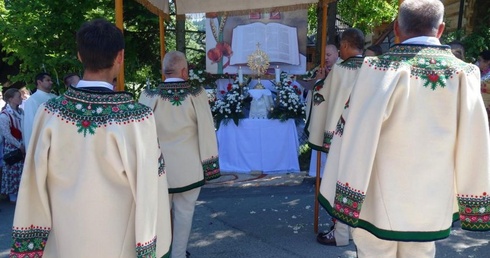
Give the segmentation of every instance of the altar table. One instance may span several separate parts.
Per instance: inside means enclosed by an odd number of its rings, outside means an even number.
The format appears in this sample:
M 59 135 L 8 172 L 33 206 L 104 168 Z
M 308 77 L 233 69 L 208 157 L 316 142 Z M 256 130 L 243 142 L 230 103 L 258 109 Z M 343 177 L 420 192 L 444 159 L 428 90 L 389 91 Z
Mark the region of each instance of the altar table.
M 241 119 L 237 127 L 232 120 L 225 124 L 221 123 L 217 134 L 219 153 L 219 160 L 221 171 L 226 172 L 233 172 L 248 173 L 252 171 L 261 171 L 265 173 L 294 172 L 299 172 L 298 151 L 299 145 L 297 131 L 294 120 L 290 119 L 285 122 L 280 122 L 279 120 L 263 119 Z

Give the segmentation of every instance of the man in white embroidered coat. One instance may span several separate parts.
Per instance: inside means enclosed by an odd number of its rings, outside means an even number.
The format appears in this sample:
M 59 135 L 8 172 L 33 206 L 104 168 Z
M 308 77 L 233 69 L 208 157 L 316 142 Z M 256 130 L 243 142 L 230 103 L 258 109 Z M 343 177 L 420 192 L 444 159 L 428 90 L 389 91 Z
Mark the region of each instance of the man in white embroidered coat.
M 127 257 L 151 257 L 168 255 L 170 247 L 170 213 L 166 217 L 166 234 L 158 235 L 158 247 L 167 250 L 157 253 L 157 209 L 169 209 L 168 203 L 158 203 L 158 195 L 168 198 L 167 191 L 159 191 L 159 186 L 164 185 L 166 180 L 162 155 L 158 146 L 153 112 L 147 107 L 134 102 L 132 94 L 125 92 L 113 92 L 111 83 L 123 64 L 124 52 L 124 41 L 122 33 L 115 25 L 100 19 L 83 24 L 77 34 L 77 44 L 78 56 L 84 66 L 84 80 L 79 82 L 79 88 L 70 87 L 66 93 L 41 105 L 36 117 L 31 144 L 26 158 L 13 225 L 13 241 L 10 257 Z
M 350 98 L 349 108 L 344 111 L 345 127 L 342 134 L 334 134 L 326 171 L 338 171 L 337 175 L 327 174 L 322 185 L 320 201 L 331 215 L 354 227 L 353 238 L 358 250 L 358 257 L 435 257 L 435 241 L 449 236 L 452 221 L 459 217 L 463 229 L 484 231 L 490 229 L 490 200 L 488 196 L 490 189 L 489 143 L 488 122 L 480 93 L 479 72 L 477 67 L 463 62 L 455 57 L 448 46 L 441 46 L 438 39 L 444 30 L 444 6 L 439 0 L 405 0 L 400 6 L 395 32 L 402 44 L 396 45 L 383 55 L 376 57 L 366 57 L 360 70 Z
M 32 132 L 34 125 L 34 119 L 37 111 L 40 105 L 50 99 L 57 96 L 51 93 L 53 81 L 48 73 L 41 73 L 35 76 L 36 88 L 36 92 L 29 97 L 25 102 L 23 106 L 24 110 L 24 114 L 22 122 L 23 140 L 26 151 L 27 151 Z
M 344 60 L 341 64 L 336 64 L 325 80 L 324 84 L 315 87 L 313 94 L 313 106 L 311 114 L 308 120 L 309 144 L 312 149 L 323 152 L 328 153 L 333 136 L 336 130 L 342 130 L 337 126 L 341 124 L 342 117 L 341 116 L 344 109 L 348 104 L 348 99 L 357 77 L 358 71 L 363 62 L 364 34 L 359 29 L 351 28 L 346 30 L 341 34 L 340 45 L 340 57 Z M 341 222 L 337 221 L 334 227 L 330 232 L 318 234 L 317 241 L 322 244 L 337 246 L 344 246 L 349 244 L 350 229 L 347 225 Z M 337 171 L 329 171 L 325 170 L 323 174 L 334 173 Z
M 192 225 L 195 204 L 205 180 L 210 180 L 220 176 L 217 145 L 214 125 L 206 92 L 203 87 L 191 85 L 186 81 L 189 79 L 187 62 L 184 54 L 177 51 L 169 51 L 163 59 L 163 72 L 166 77 L 165 81 L 155 89 L 146 90 L 141 94 L 139 102 L 153 109 L 156 118 L 158 138 L 162 152 L 166 160 L 166 168 L 168 179 L 168 190 L 170 194 L 170 203 L 172 210 L 173 234 L 171 258 L 178 258 L 186 257 L 186 249 Z

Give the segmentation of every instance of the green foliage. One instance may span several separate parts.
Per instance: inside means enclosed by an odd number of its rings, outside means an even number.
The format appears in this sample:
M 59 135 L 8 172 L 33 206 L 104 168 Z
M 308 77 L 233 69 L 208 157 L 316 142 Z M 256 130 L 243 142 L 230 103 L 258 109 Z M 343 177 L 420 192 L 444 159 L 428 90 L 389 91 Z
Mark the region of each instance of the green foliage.
M 376 0 L 339 0 L 337 6 L 339 15 L 342 20 L 353 27 L 361 30 L 366 34 L 370 33 L 377 26 L 385 22 L 389 22 L 393 21 L 397 14 L 398 8 L 399 0 L 382 0 L 384 1 Z
M 16 0 L 14 1 L 0 1 L 0 43 L 8 56 L 2 61 L 12 65 L 16 61 L 21 63 L 19 74 L 9 76 L 11 82 L 25 82 L 30 89 L 34 88 L 34 76 L 44 70 L 52 75 L 56 92 L 65 91 L 62 79 L 65 73 L 74 72 L 83 75 L 83 68 L 76 55 L 76 32 L 83 22 L 96 18 L 104 18 L 115 23 L 114 1 L 108 0 L 78 1 L 50 0 Z M 125 79 L 128 91 L 134 91 L 138 96 L 141 85 L 145 85 L 148 77 L 153 85 L 160 81 L 161 75 L 159 27 L 159 18 L 135 1 L 124 1 L 124 33 L 126 45 L 125 52 Z M 187 46 L 196 51 L 189 51 L 188 58 L 191 63 L 200 60 L 204 60 L 205 54 L 202 40 L 196 41 L 199 37 L 189 32 L 186 38 Z M 166 23 L 166 51 L 175 49 L 175 42 L 169 39 L 175 39 L 174 20 Z M 187 21 L 186 30 L 197 30 L 193 24 Z
M 308 23 L 307 28 L 308 26 L 307 35 L 314 35 L 317 33 L 318 19 L 320 19 L 320 17 L 317 17 L 317 11 L 318 5 L 310 5 L 310 7 L 308 9 L 307 15 Z
M 300 170 L 303 171 L 307 171 L 309 170 L 311 157 L 312 151 L 308 144 L 309 143 L 305 143 L 299 146 L 299 155 L 298 159 L 299 159 Z
M 476 62 L 478 56 L 483 50 L 490 49 L 490 26 L 484 24 L 480 24 L 473 32 L 467 35 L 464 30 L 459 30 L 452 32 L 444 34 L 441 40 L 445 43 L 448 43 L 452 41 L 457 40 L 462 42 L 465 48 L 465 61 L 472 63 Z

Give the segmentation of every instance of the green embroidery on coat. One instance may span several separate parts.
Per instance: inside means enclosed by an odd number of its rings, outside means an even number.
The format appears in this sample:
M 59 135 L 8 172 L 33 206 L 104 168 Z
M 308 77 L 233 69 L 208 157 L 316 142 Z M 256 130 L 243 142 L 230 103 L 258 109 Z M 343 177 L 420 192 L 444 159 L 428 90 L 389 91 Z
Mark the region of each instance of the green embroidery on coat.
M 39 227 L 32 226 L 24 228 L 14 227 L 12 231 L 12 238 L 11 257 L 42 257 L 47 240 L 51 229 L 46 227 Z
M 457 195 L 457 197 L 459 208 L 460 219 L 462 228 L 470 230 L 490 230 L 490 199 L 486 192 L 482 196 L 466 195 Z
M 151 241 L 144 243 L 138 243 L 136 247 L 136 250 L 137 258 L 156 258 L 156 237 L 151 240 Z
M 365 198 L 365 194 L 360 191 L 350 187 L 348 183 L 344 184 L 338 181 L 336 187 L 336 193 L 332 213 L 337 217 L 351 225 L 355 225 L 358 223 L 360 211 Z
M 335 132 L 331 131 L 328 131 L 324 133 L 323 146 L 323 151 L 328 153 L 332 142 L 333 137 Z
M 145 94 L 148 96 L 154 96 L 159 95 L 162 99 L 170 101 L 173 105 L 178 106 L 182 105 L 182 101 L 184 101 L 189 95 L 196 96 L 204 89 L 201 86 L 191 85 L 187 82 L 173 82 L 169 83 L 164 83 L 160 85 L 155 89 L 145 90 Z
M 356 70 L 358 69 L 362 66 L 364 59 L 364 57 L 351 57 L 337 65 L 346 69 Z
M 77 133 L 83 133 L 85 138 L 88 134 L 93 135 L 98 127 L 114 124 L 127 124 L 142 121 L 152 115 L 152 111 L 147 107 L 133 101 L 131 94 L 122 92 L 114 92 L 106 93 L 86 91 L 70 88 L 64 95 L 50 100 L 46 102 L 45 109 L 48 113 L 54 113 L 64 121 L 70 123 L 78 128 Z
M 164 174 L 165 174 L 165 163 L 164 159 L 163 154 L 161 154 L 158 160 L 159 167 L 158 168 L 158 175 L 160 176 Z
M 322 102 L 325 101 L 325 100 L 322 94 L 318 93 L 314 93 L 313 100 L 314 105 L 318 105 Z
M 430 47 L 417 45 L 395 45 L 390 51 L 383 55 L 378 57 L 374 57 L 366 58 L 366 63 L 375 70 L 397 70 L 405 66 L 410 67 L 411 75 L 424 80 L 423 86 L 435 90 L 439 87 L 444 88 L 447 84 L 447 80 L 456 74 L 463 72 L 471 73 L 475 71 L 475 66 L 470 65 L 458 59 L 452 55 L 450 48 L 443 46 L 439 47 L 433 46 Z
M 202 162 L 203 169 L 204 173 L 205 180 L 207 181 L 215 179 L 221 177 L 219 165 L 219 161 L 218 157 L 213 157 L 209 159 Z

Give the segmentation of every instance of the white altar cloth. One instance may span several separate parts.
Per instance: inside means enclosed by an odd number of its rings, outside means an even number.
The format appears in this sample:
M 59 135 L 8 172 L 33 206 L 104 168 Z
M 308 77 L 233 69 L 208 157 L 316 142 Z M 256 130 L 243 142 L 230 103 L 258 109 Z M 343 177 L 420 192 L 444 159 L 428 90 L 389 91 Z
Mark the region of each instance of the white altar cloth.
M 241 119 L 238 128 L 233 121 L 229 121 L 225 126 L 222 122 L 217 133 L 219 153 L 219 159 L 221 171 L 226 172 L 231 172 L 248 173 L 252 171 L 262 171 L 266 173 L 291 172 L 299 172 L 298 151 L 299 146 L 296 126 L 294 120 L 290 119 L 284 123 L 278 120 L 262 119 Z

